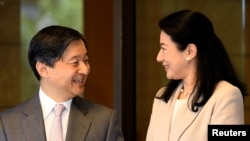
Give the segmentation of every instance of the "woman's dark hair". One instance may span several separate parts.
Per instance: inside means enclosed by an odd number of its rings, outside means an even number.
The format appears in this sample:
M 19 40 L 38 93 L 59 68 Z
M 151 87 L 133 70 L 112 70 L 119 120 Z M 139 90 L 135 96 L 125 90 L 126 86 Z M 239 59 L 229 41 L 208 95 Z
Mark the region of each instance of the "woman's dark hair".
M 72 28 L 56 25 L 52 25 L 42 29 L 31 39 L 28 51 L 28 55 L 29 63 L 37 79 L 40 80 L 40 76 L 38 73 L 36 69 L 36 62 L 38 61 L 43 63 L 51 67 L 53 67 L 55 62 L 60 59 L 68 46 L 72 41 L 77 40 L 82 40 L 87 47 L 85 39 L 81 33 L 76 30 Z
M 210 20 L 206 16 L 199 12 L 188 10 L 181 10 L 165 17 L 159 21 L 159 28 L 170 36 L 172 40 L 178 44 L 178 49 L 181 51 L 185 50 L 188 44 L 192 43 L 196 45 L 197 49 L 197 78 L 198 82 L 196 82 L 196 94 L 192 100 L 191 110 L 195 112 L 202 106 L 206 103 L 213 93 L 215 88 L 219 81 L 224 80 L 239 88 L 243 96 L 247 95 L 246 88 L 244 84 L 240 81 L 233 66 L 222 42 L 220 40 L 216 35 L 212 24 Z M 182 80 L 170 80 L 168 84 L 165 92 L 161 98 L 162 98 L 167 102 L 181 81 Z

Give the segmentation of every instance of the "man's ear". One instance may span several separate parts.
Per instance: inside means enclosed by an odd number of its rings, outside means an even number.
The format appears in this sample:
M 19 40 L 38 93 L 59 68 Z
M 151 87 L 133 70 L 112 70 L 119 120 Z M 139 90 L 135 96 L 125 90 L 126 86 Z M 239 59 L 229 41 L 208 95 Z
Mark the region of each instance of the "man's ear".
M 186 59 L 187 61 L 191 60 L 195 58 L 197 54 L 197 46 L 195 44 L 192 43 L 188 44 L 188 45 L 186 49 Z
M 48 75 L 48 66 L 43 63 L 42 63 L 38 61 L 36 63 L 36 69 L 40 76 L 43 77 L 47 77 Z

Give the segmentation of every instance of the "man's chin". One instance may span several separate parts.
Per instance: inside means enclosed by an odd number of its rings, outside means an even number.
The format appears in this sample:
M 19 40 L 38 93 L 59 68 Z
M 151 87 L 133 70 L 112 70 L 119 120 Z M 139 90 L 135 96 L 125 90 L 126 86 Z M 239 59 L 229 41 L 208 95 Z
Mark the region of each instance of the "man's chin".
M 73 97 L 79 96 L 82 97 L 83 95 L 83 91 L 77 91 L 76 93 L 76 91 L 72 93 Z
M 78 94 L 77 95 L 77 96 L 82 97 L 84 97 L 84 94 L 82 93 Z

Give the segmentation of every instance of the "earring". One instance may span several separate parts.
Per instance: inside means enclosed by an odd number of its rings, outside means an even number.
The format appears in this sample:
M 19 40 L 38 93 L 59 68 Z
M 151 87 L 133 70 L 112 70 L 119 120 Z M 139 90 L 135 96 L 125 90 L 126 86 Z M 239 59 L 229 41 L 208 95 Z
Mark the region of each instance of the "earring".
M 191 59 L 188 57 L 187 56 L 186 61 L 189 61 Z

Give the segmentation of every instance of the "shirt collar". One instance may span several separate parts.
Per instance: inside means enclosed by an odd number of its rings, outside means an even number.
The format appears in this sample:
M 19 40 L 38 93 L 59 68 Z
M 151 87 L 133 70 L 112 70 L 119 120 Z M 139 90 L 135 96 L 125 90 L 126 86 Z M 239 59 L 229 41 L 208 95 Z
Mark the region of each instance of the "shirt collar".
M 39 96 L 42 109 L 43 115 L 44 120 L 48 115 L 49 115 L 56 104 L 60 104 L 58 103 L 47 95 L 42 89 L 40 86 L 39 91 Z M 72 99 L 59 103 L 62 104 L 63 104 L 68 112 L 70 111 L 71 103 L 72 103 Z

